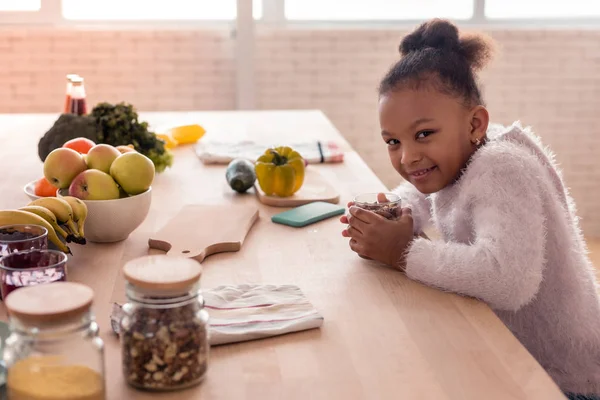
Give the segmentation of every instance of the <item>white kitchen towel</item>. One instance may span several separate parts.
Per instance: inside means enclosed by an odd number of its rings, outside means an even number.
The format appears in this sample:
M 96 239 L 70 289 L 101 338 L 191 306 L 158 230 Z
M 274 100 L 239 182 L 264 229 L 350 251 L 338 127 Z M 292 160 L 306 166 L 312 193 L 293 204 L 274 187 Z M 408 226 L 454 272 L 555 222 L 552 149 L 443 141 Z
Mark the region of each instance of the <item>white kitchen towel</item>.
M 254 162 L 258 157 L 264 153 L 266 149 L 273 145 L 265 143 L 259 143 L 251 141 L 224 142 L 219 141 L 201 140 L 196 146 L 196 154 L 204 164 L 227 164 L 235 158 L 244 158 Z M 344 161 L 344 153 L 337 143 L 332 141 L 307 141 L 303 142 L 293 143 L 289 145 L 295 150 L 305 159 L 307 164 L 330 163 L 339 163 Z
M 246 284 L 222 286 L 203 291 L 204 305 L 210 316 L 209 322 L 210 344 L 217 345 L 258 339 L 311 329 L 318 328 L 323 324 L 323 317 L 308 300 L 297 286 L 291 285 L 253 285 Z M 122 314 L 120 305 L 115 303 L 111 317 L 113 329 L 118 335 L 118 323 Z

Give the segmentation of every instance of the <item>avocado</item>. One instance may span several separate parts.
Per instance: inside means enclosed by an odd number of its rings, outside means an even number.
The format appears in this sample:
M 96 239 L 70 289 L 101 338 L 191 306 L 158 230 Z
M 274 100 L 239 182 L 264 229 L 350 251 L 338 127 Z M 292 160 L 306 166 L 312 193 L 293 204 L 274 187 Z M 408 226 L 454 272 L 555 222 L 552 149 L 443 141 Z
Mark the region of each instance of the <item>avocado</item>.
M 227 182 L 232 189 L 239 193 L 243 193 L 253 186 L 256 180 L 256 175 L 254 165 L 251 161 L 242 158 L 238 158 L 231 161 L 228 165 L 226 171 L 226 178 Z

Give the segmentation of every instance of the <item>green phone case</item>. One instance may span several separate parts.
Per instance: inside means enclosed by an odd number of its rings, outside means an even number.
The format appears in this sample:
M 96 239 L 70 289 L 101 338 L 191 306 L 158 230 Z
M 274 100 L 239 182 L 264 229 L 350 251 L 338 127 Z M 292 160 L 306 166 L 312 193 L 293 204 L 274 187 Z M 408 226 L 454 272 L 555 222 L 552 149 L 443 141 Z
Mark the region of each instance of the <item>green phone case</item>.
M 294 227 L 302 227 L 331 217 L 345 213 L 345 208 L 334 204 L 320 201 L 316 201 L 282 212 L 271 217 L 272 222 L 286 225 Z

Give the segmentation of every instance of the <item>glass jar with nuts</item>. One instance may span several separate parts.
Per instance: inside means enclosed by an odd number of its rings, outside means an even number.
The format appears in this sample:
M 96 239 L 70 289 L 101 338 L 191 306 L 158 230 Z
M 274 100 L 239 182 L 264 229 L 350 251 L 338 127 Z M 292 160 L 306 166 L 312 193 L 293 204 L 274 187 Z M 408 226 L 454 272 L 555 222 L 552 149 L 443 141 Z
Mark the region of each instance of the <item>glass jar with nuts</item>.
M 204 307 L 199 288 L 199 280 L 201 273 L 201 265 L 192 259 L 168 257 L 161 255 L 152 255 L 135 259 L 127 263 L 124 268 L 124 275 L 127 281 L 126 290 L 128 301 L 123 307 L 124 316 L 121 320 L 120 338 L 121 342 L 123 371 L 126 381 L 133 387 L 149 390 L 176 390 L 196 385 L 202 381 L 207 371 L 209 354 L 208 327 L 208 314 Z
M 400 217 L 401 209 L 401 200 L 399 196 L 393 193 L 366 193 L 355 196 L 354 203 L 357 207 L 374 212 L 388 219 L 395 219 Z

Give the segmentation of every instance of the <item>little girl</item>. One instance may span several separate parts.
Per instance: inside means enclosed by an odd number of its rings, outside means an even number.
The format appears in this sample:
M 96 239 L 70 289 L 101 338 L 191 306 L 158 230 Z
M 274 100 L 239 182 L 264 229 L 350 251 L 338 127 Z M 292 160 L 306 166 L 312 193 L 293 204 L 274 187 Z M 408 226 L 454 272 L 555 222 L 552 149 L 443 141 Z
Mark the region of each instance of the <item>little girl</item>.
M 600 399 L 600 303 L 597 284 L 575 213 L 575 207 L 564 185 L 552 154 L 542 146 L 538 138 L 518 123 L 503 129 L 488 129 L 489 117 L 474 75 L 491 57 L 491 45 L 482 35 L 459 36 L 457 28 L 445 20 L 432 20 L 422 25 L 403 39 L 400 48 L 401 58 L 384 77 L 380 86 L 379 114 L 382 137 L 387 146 L 392 165 L 407 182 L 395 190 L 408 205 L 397 220 L 388 220 L 374 213 L 350 205 L 350 215 L 340 220 L 349 226 L 342 233 L 350 239 L 350 248 L 362 257 L 378 261 L 406 272 L 408 277 L 428 285 L 481 299 L 486 302 L 571 399 Z M 441 241 L 419 236 L 430 220 L 441 233 Z

